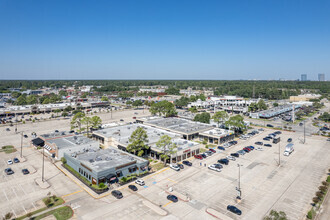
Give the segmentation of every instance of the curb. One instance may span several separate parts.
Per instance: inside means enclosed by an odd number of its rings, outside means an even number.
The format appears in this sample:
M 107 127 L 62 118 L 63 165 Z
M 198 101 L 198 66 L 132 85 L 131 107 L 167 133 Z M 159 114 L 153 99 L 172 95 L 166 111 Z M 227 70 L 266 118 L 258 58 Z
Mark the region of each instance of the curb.
M 213 214 L 208 211 L 208 208 L 206 208 L 205 211 L 206 213 L 217 219 L 221 219 L 220 218 Z

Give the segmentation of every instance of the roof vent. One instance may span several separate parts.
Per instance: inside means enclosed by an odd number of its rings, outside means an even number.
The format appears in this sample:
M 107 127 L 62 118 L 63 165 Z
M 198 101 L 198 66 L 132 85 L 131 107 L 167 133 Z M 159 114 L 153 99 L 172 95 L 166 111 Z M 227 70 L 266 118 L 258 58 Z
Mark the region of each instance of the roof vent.
M 103 159 L 101 157 L 97 156 L 95 159 L 95 161 L 101 161 Z

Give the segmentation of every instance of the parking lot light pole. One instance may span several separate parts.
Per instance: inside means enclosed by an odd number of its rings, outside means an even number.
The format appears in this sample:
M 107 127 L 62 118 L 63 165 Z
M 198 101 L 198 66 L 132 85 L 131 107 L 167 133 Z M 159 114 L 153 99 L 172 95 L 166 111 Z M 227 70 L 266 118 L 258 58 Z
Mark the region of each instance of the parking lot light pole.
M 306 121 L 304 121 L 304 142 L 303 142 L 305 145 L 305 127 Z
M 22 152 L 23 138 L 23 132 L 21 132 L 21 149 L 20 156 L 22 159 Z
M 42 166 L 42 182 L 44 182 L 44 145 L 43 147 L 43 151 L 42 155 L 43 159 Z
M 240 179 L 240 168 L 242 165 L 238 163 L 237 165 L 239 169 L 238 176 L 238 186 L 237 190 L 239 194 L 238 198 L 239 196 L 240 198 L 242 194 L 241 194 Z
M 281 162 L 280 157 L 281 154 L 280 149 L 280 140 L 279 143 L 279 167 Z

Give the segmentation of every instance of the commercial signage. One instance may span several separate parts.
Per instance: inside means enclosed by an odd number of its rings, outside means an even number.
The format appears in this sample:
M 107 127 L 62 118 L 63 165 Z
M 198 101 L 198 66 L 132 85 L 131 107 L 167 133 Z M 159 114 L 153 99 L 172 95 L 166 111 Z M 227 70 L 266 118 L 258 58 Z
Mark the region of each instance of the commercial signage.
M 184 151 L 182 152 L 184 153 L 190 152 L 190 149 L 188 149 Z

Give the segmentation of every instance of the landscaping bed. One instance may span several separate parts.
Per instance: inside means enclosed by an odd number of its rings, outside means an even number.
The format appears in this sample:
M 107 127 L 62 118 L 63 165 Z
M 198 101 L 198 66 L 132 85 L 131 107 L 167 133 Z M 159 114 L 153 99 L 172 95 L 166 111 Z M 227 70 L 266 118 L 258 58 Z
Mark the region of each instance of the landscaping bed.
M 10 145 L 5 145 L 7 146 L 3 146 L 0 150 L 0 152 L 6 152 L 4 153 L 9 154 L 17 151 L 14 146 Z

